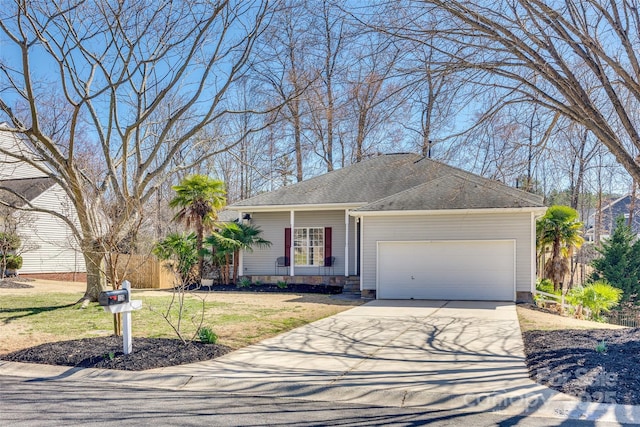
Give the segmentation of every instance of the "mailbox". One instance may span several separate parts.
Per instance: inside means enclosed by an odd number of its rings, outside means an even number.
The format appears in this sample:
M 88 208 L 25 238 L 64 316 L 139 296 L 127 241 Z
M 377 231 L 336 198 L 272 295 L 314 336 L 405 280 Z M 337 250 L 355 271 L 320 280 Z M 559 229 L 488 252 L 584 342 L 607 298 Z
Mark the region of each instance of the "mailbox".
M 104 291 L 99 294 L 98 301 L 101 306 L 108 306 L 122 304 L 129 302 L 129 293 L 127 289 L 119 289 L 121 290 Z

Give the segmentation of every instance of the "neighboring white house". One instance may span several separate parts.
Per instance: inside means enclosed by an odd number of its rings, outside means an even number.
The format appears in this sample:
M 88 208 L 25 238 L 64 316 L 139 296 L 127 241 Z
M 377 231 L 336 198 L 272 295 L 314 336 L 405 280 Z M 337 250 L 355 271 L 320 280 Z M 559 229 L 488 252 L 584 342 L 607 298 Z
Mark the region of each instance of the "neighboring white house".
M 61 219 L 43 212 L 26 212 L 17 210 L 10 215 L 17 225 L 17 234 L 21 237 L 23 244 L 21 251 L 23 266 L 20 270 L 20 274 L 52 274 L 85 273 L 84 259 L 72 232 L 68 225 Z M 43 171 L 23 161 L 18 161 L 6 153 L 10 152 L 33 159 L 37 159 L 32 151 L 12 133 L 2 129 L 6 125 L 0 124 L 0 199 L 23 205 L 17 195 L 27 200 L 36 208 L 51 210 L 75 221 L 76 213 L 66 194 L 60 186 Z
M 262 229 L 262 237 L 272 242 L 270 248 L 257 248 L 241 255 L 241 272 L 247 276 L 273 276 L 273 280 L 298 281 L 318 275 L 358 276 L 362 295 L 386 299 L 523 300 L 530 298 L 535 285 L 535 219 L 546 211 L 540 197 L 414 154 L 390 154 L 377 157 L 295 184 L 236 203 L 228 208 Z

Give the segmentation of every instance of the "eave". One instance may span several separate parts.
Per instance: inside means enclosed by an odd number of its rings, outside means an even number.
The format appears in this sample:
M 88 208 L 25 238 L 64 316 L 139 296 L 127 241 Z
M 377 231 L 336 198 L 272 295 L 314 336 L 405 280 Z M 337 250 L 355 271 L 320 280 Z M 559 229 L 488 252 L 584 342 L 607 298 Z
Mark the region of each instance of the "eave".
M 450 209 L 428 210 L 396 210 L 374 211 L 354 211 L 350 212 L 350 215 L 356 217 L 373 217 L 396 216 L 413 216 L 436 215 L 458 215 L 481 214 L 514 213 L 533 213 L 537 216 L 544 215 L 548 207 L 522 207 L 520 208 L 485 208 L 463 209 Z
M 285 205 L 269 205 L 241 206 L 233 205 L 227 206 L 227 209 L 239 212 L 279 212 L 302 211 L 317 211 L 338 210 L 342 211 L 347 210 L 357 209 L 368 204 L 365 202 L 358 203 L 340 203 L 318 204 L 307 204 Z

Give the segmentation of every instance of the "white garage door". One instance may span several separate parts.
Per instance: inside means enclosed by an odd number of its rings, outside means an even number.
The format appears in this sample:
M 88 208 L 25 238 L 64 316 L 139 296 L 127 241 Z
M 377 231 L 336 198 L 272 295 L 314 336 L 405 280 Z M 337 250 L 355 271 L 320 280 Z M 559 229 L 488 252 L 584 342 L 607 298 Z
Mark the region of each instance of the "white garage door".
M 378 242 L 378 282 L 377 297 L 383 299 L 434 299 L 457 300 L 490 300 L 511 301 L 515 300 L 515 244 L 514 240 L 484 241 L 464 241 Z

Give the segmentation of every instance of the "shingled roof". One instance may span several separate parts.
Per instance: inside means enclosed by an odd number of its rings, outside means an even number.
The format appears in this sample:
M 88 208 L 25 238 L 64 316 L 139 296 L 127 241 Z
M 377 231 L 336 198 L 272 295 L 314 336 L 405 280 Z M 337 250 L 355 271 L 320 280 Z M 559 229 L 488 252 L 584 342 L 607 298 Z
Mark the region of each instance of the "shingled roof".
M 7 180 L 0 180 L 0 198 L 10 204 L 20 206 L 24 204 L 23 199 L 31 201 L 53 186 L 55 182 L 52 178 L 44 177 L 37 178 L 27 178 Z
M 411 210 L 542 207 L 542 197 L 528 193 L 415 154 L 389 154 L 380 156 L 288 186 L 241 201 L 229 207 L 233 209 L 286 206 L 351 204 L 360 211 Z

